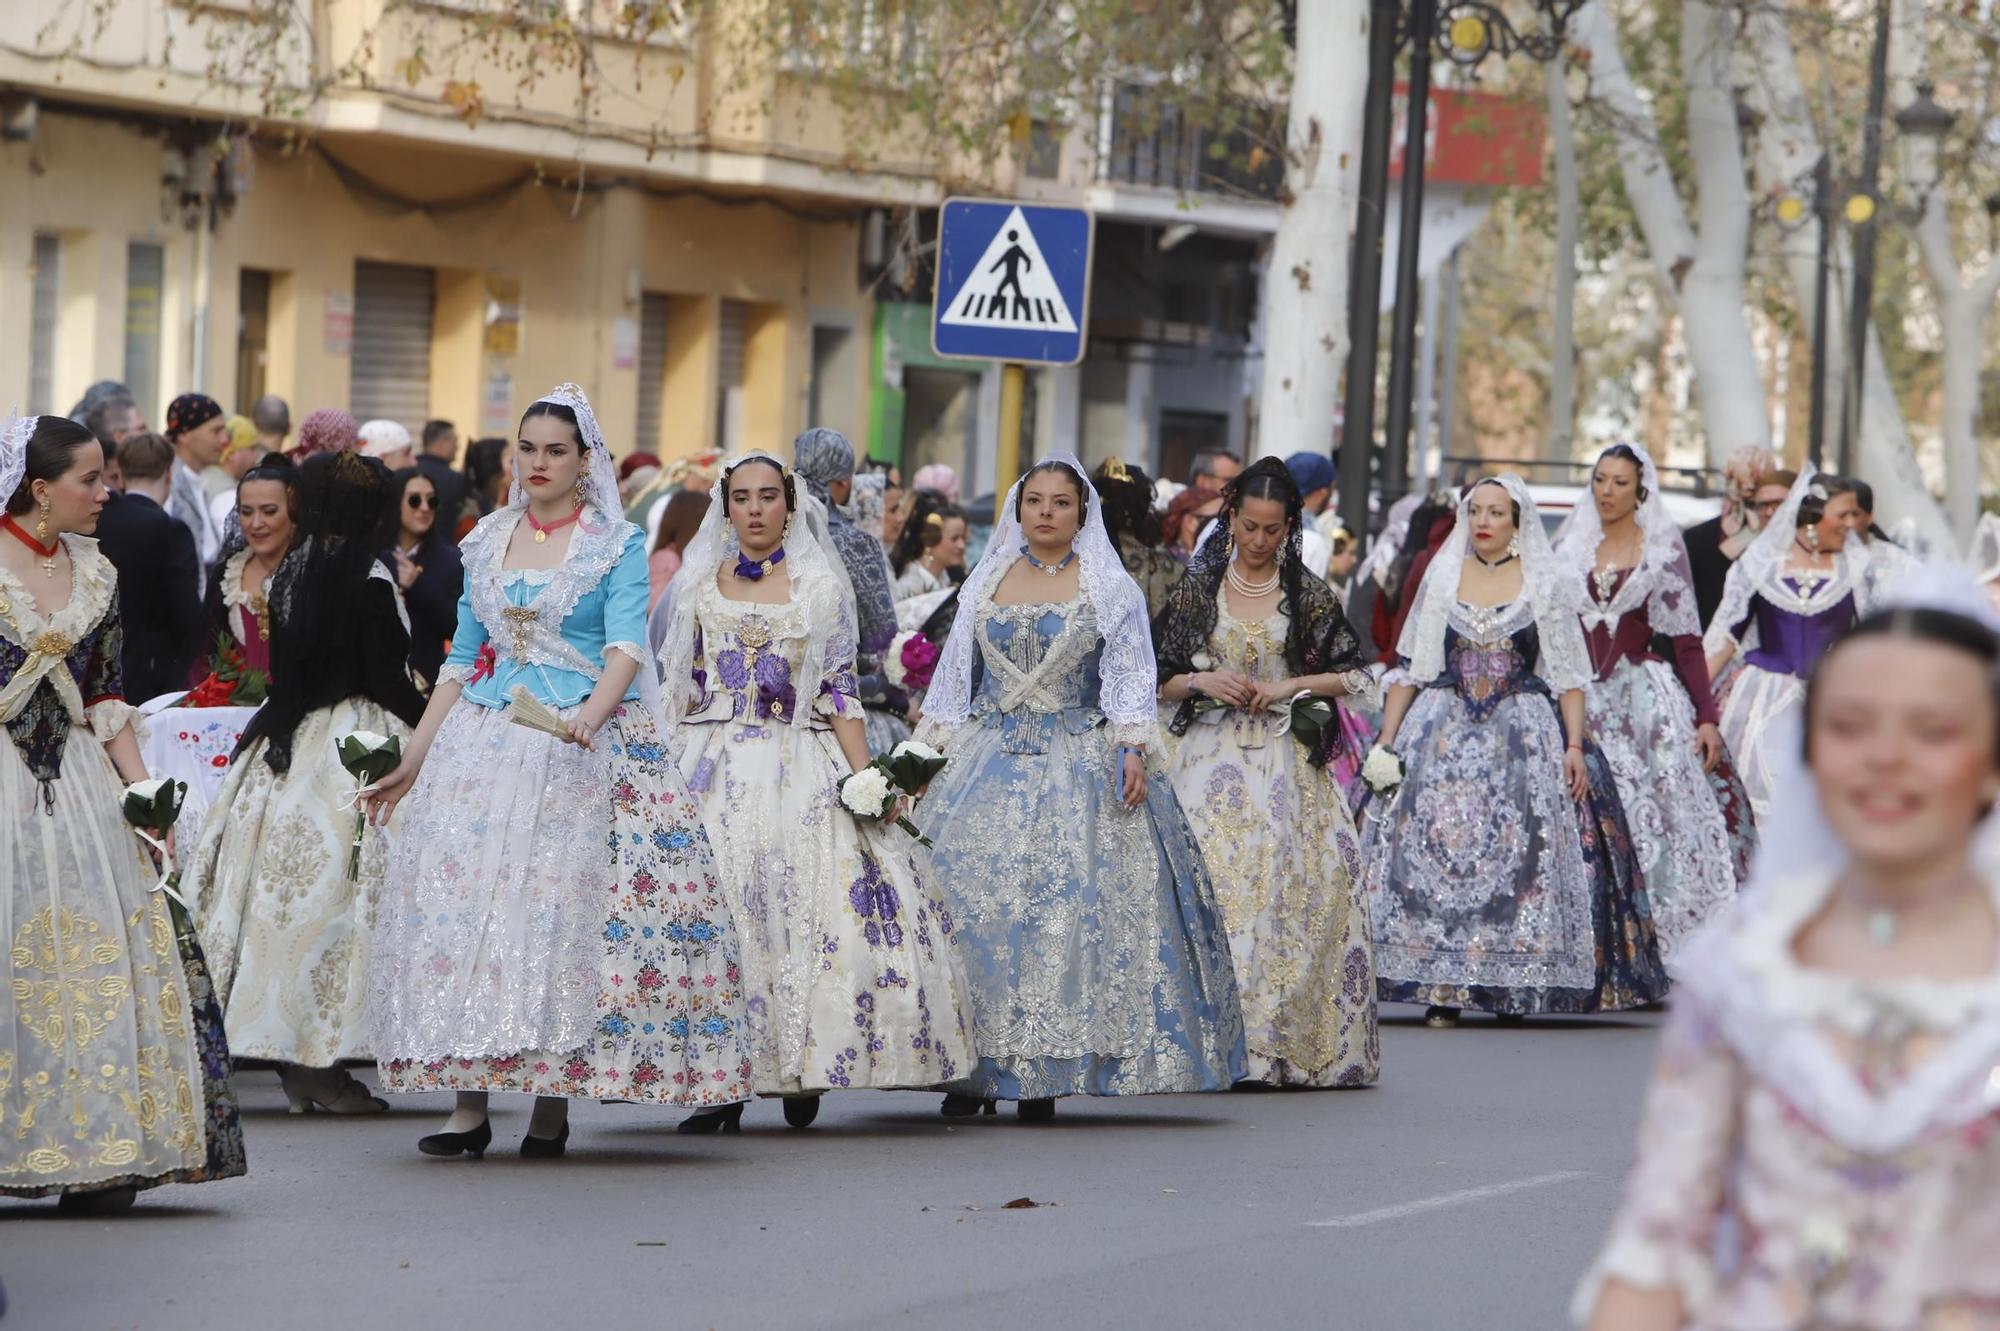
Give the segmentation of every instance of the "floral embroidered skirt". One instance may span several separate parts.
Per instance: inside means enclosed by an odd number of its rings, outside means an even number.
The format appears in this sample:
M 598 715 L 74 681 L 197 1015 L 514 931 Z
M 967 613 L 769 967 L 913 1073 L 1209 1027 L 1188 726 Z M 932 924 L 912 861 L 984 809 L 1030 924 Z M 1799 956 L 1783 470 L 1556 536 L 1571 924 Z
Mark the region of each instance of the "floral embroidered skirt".
M 1663 955 L 1671 958 L 1676 947 L 1713 913 L 1731 901 L 1747 878 L 1756 838 L 1750 800 L 1727 754 L 1713 773 L 1704 772 L 1696 745 L 1694 707 L 1670 666 L 1657 660 L 1639 664 L 1623 661 L 1607 680 L 1592 682 L 1586 689 L 1588 726 L 1614 775 Z
M 1144 805 L 1128 811 L 1116 798 L 1118 752 L 1090 709 L 1073 709 L 1044 724 L 1007 725 L 998 714 L 976 715 L 951 742 L 950 763 L 928 792 L 916 819 L 933 840 L 930 873 L 948 891 L 969 981 L 978 1062 L 966 1083 L 971 1094 L 1008 1099 L 1222 1090 L 1244 1076 L 1244 1025 L 1226 930 L 1197 841 L 1168 780 L 1155 773 Z
M 70 732 L 50 809 L 12 742 L 0 738 L 0 1005 L 0 1194 L 33 1197 L 67 1192 L 210 1181 L 245 1173 L 245 1151 L 237 1110 L 228 1082 L 229 1052 L 200 947 L 177 909 L 152 888 L 158 875 L 119 812 L 122 788 L 102 746 L 86 729 Z
M 738 937 L 696 812 L 647 712 L 629 703 L 616 711 L 588 751 L 509 722 L 502 711 L 462 701 L 449 713 L 410 795 L 379 918 L 371 1011 L 382 1084 L 391 1093 L 449 1090 L 503 1091 L 701 1107 L 735 1103 L 750 1095 Z
M 265 760 L 266 742 L 255 740 L 237 756 L 215 797 L 191 858 L 184 895 L 194 910 L 235 1055 L 327 1068 L 342 1059 L 370 1057 L 367 1003 L 372 933 L 392 829 L 364 828 L 358 874 L 348 874 L 358 815 L 343 803 L 359 782 L 340 765 L 336 740 L 359 729 L 407 738 L 409 729 L 372 700 L 360 696 L 308 713 L 293 734 L 291 767 L 279 774 Z
M 1173 784 L 1199 842 L 1228 931 L 1246 1031 L 1247 1079 L 1275 1084 L 1328 1087 L 1371 1085 L 1380 1072 L 1372 932 L 1359 891 L 1359 838 L 1334 774 L 1311 765 L 1306 748 L 1261 717 L 1206 713 L 1169 747 Z
M 684 722 L 675 738 L 678 766 L 696 797 L 743 940 L 743 964 L 757 1093 L 801 1093 L 848 1087 L 922 1088 L 953 1080 L 969 1066 L 969 1046 L 951 918 L 911 859 L 912 842 L 901 829 L 861 822 L 837 803 L 837 783 L 848 770 L 831 733 L 815 724 Z
M 1635 1008 L 1661 999 L 1668 988 L 1643 883 L 1612 772 L 1594 743 L 1584 743 L 1590 790 L 1581 804 L 1571 797 L 1562 771 L 1565 741 L 1554 701 L 1546 693 L 1526 690 L 1504 697 L 1483 720 L 1450 685 L 1427 686 L 1412 704 L 1397 740 L 1407 778 L 1388 801 L 1369 801 L 1363 822 L 1362 875 L 1375 934 L 1381 1000 L 1515 1013 L 1578 1013 Z

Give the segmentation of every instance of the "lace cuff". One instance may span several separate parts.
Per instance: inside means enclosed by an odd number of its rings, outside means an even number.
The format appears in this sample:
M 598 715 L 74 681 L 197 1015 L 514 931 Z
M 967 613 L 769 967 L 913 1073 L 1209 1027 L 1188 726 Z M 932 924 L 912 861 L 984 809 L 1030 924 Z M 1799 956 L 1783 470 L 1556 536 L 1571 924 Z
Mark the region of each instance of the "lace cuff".
M 434 687 L 449 682 L 457 683 L 463 687 L 471 682 L 475 667 L 471 664 L 459 664 L 445 663 L 439 670 Z
M 955 738 L 963 731 L 964 726 L 949 726 L 929 716 L 924 716 L 920 720 L 913 737 L 919 742 L 927 745 L 948 756 Z
M 1113 723 L 1107 725 L 1106 734 L 1109 741 L 1114 747 L 1146 750 L 1150 752 L 1159 748 L 1160 739 L 1157 718 L 1144 721 Z
M 622 653 L 635 662 L 641 669 L 656 668 L 651 655 L 643 645 L 634 642 L 621 640 L 607 643 L 604 649 L 607 666 L 609 653 L 614 651 Z
M 1373 674 L 1365 668 L 1340 672 L 1337 677 L 1345 690 L 1345 695 L 1337 700 L 1351 708 L 1363 710 L 1378 710 L 1382 705 L 1382 692 Z
M 123 698 L 107 697 L 92 703 L 86 707 L 86 717 L 92 733 L 99 741 L 109 743 L 129 722 L 143 745 L 144 738 L 144 721 L 138 709 L 129 705 Z

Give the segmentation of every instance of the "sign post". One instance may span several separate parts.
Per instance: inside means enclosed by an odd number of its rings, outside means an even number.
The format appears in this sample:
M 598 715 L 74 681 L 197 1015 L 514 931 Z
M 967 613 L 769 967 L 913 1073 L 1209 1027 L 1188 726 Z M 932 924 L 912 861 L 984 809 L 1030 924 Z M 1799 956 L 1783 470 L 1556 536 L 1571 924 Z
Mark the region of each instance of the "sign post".
M 996 506 L 1021 473 L 1021 428 L 1027 364 L 1073 365 L 1083 358 L 1088 320 L 1088 297 L 1094 221 L 1088 210 L 999 200 L 948 198 L 941 208 L 932 326 L 933 350 L 943 357 L 1002 361 L 1000 414 L 995 471 Z

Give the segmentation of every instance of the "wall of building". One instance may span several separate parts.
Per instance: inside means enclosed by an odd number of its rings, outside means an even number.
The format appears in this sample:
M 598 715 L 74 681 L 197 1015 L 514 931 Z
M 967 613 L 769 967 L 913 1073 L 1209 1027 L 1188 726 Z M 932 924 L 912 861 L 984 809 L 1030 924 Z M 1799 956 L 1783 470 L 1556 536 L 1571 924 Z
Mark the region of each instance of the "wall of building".
M 27 399 L 33 242 L 38 231 L 62 237 L 61 307 L 50 409 L 64 411 L 91 381 L 124 377 L 127 244 L 160 243 L 166 255 L 160 306 L 160 401 L 142 404 L 155 424 L 172 395 L 196 387 L 237 408 L 239 278 L 246 267 L 273 272 L 265 387 L 290 401 L 295 421 L 314 407 L 348 404 L 353 355 L 340 341 L 342 311 L 351 309 L 356 260 L 376 260 L 436 269 L 429 413 L 458 420 L 464 437 L 510 422 L 533 396 L 566 379 L 589 393 L 615 453 L 642 444 L 671 457 L 715 443 L 714 348 L 721 299 L 750 303 L 744 372 L 746 443 L 782 448 L 805 422 L 814 321 L 869 328 L 873 303 L 856 274 L 857 220 L 839 209 L 789 210 L 770 198 L 718 199 L 625 187 L 579 191 L 530 182 L 477 206 L 424 211 L 380 197 L 463 198 L 480 179 L 502 187 L 525 174 L 525 163 L 480 155 L 476 129 L 462 152 L 324 135 L 325 148 L 377 189 L 358 187 L 312 148 L 290 153 L 260 145 L 248 194 L 214 230 L 206 255 L 208 310 L 205 364 L 197 384 L 194 328 L 201 250 L 196 234 L 161 216 L 162 142 L 138 122 L 67 114 L 45 103 L 36 140 L 0 147 L 0 402 Z M 659 441 L 638 441 L 637 329 L 641 292 L 673 296 Z M 488 340 L 489 277 L 519 285 L 517 345 L 505 353 Z M 827 401 L 866 402 L 866 357 L 855 355 L 839 367 L 854 383 Z M 862 421 L 827 422 L 858 432 Z

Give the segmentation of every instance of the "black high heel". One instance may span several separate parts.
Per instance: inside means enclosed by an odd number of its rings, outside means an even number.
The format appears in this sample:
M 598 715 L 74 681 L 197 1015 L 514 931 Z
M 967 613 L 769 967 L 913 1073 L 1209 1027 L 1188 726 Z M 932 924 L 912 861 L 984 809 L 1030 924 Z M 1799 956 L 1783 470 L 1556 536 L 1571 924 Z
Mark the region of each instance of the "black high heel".
M 816 1095 L 808 1096 L 786 1096 L 783 1100 L 784 1116 L 788 1125 L 796 1129 L 808 1128 L 815 1121 L 819 1108 L 820 1097 Z
M 998 1114 L 995 1099 L 958 1094 L 945 1094 L 940 1113 L 947 1117 L 971 1117 L 983 1113 L 989 1116 Z
M 454 1157 L 464 1153 L 474 1159 L 481 1159 L 492 1140 L 491 1120 L 483 1120 L 476 1128 L 466 1132 L 433 1134 L 422 1137 L 418 1143 L 418 1149 L 424 1154 L 441 1157 Z
M 743 1101 L 719 1108 L 702 1110 L 678 1123 L 676 1131 L 683 1134 L 702 1135 L 720 1132 L 731 1133 L 741 1133 L 740 1122 L 745 1106 Z
M 1017 1102 L 1017 1119 L 1025 1123 L 1045 1124 L 1053 1122 L 1055 1118 L 1055 1101 L 1052 1097 L 1051 1098 L 1025 1099 Z
M 520 1144 L 519 1153 L 523 1158 L 536 1159 L 560 1158 L 565 1154 L 567 1141 L 570 1135 L 570 1124 L 565 1120 L 561 1131 L 555 1139 L 549 1139 L 535 1136 L 531 1133 L 525 1134 Z

